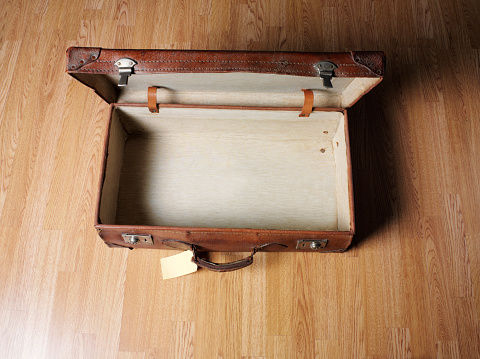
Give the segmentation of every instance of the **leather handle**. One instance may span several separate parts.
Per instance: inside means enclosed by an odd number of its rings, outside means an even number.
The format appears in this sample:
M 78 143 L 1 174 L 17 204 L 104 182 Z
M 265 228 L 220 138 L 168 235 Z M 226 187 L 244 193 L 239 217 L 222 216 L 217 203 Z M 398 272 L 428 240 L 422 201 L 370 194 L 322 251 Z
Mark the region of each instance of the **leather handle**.
M 233 262 L 225 263 L 215 263 L 199 257 L 198 253 L 195 246 L 193 244 L 192 248 L 194 255 L 191 261 L 203 268 L 218 272 L 232 271 L 244 268 L 252 264 L 255 253 L 259 251 L 267 246 L 272 245 L 279 245 L 284 247 L 288 247 L 286 245 L 278 243 L 268 243 L 253 248 L 250 255 L 247 257 Z
M 278 245 L 284 247 L 288 246 L 280 243 L 267 243 L 253 248 L 250 255 L 247 257 L 233 262 L 225 263 L 218 263 L 212 262 L 200 257 L 199 252 L 197 246 L 189 243 L 178 240 L 169 239 L 167 240 L 163 240 L 162 243 L 174 248 L 178 249 L 182 248 L 183 249 L 187 248 L 192 250 L 193 254 L 192 261 L 200 267 L 217 272 L 221 272 L 232 271 L 244 268 L 252 264 L 255 253 L 270 245 Z M 175 245 L 173 246 L 173 242 Z
M 254 252 L 249 256 L 237 261 L 226 263 L 217 263 L 209 261 L 203 258 L 200 258 L 196 252 L 191 260 L 197 265 L 197 266 L 214 271 L 221 272 L 232 271 L 244 268 L 252 264 L 253 262 L 253 258 Z

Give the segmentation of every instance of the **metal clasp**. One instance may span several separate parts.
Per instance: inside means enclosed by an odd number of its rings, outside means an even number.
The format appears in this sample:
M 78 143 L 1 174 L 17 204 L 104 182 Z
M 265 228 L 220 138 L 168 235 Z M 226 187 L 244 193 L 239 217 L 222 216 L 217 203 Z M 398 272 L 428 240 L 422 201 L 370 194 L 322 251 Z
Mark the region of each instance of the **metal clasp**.
M 333 86 L 331 80 L 334 75 L 334 70 L 339 67 L 338 66 L 332 62 L 328 61 L 321 61 L 314 65 L 318 75 L 323 79 L 323 86 L 326 88 L 333 88 Z
M 296 249 L 308 249 L 315 250 L 323 248 L 325 248 L 329 240 L 325 239 L 304 239 L 302 240 L 298 240 L 297 243 Z
M 153 245 L 153 239 L 151 235 L 141 235 L 124 233 L 123 232 L 122 236 L 125 242 L 129 244 L 148 244 Z
M 133 73 L 133 69 L 137 62 L 129 58 L 123 58 L 116 61 L 115 64 L 119 69 L 120 79 L 118 85 L 119 86 L 126 86 L 128 82 L 128 77 Z

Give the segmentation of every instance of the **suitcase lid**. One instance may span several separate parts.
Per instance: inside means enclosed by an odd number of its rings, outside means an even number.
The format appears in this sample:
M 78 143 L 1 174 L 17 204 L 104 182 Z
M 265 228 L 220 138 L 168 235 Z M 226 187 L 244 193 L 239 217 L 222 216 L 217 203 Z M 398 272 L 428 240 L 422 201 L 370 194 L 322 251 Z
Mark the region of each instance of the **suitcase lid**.
M 302 107 L 305 99 L 303 89 L 313 90 L 314 98 L 313 106 L 323 108 L 348 108 L 382 80 L 384 75 L 385 59 L 383 52 L 310 53 L 292 52 L 201 51 L 187 50 L 121 50 L 83 47 L 72 47 L 67 50 L 67 72 L 77 80 L 94 89 L 97 94 L 109 103 L 147 103 L 147 87 L 157 87 L 157 103 L 175 104 L 272 107 Z

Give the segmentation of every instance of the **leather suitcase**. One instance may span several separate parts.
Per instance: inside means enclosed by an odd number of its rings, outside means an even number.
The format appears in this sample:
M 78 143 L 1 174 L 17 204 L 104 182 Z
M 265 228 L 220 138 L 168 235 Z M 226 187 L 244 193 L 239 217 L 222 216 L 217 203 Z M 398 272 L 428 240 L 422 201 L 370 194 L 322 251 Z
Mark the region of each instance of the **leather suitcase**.
M 194 253 L 193 261 L 205 268 L 220 271 L 239 269 L 251 264 L 256 251 L 300 251 L 335 252 L 347 250 L 355 231 L 347 109 L 381 81 L 384 74 L 384 54 L 379 52 L 316 53 L 149 50 L 119 50 L 95 48 L 68 48 L 67 53 L 67 73 L 91 88 L 111 106 L 106 129 L 95 226 L 100 237 L 111 247 L 174 249 L 190 248 Z M 224 264 L 211 263 L 200 254 L 208 251 L 251 252 L 250 256 L 240 261 Z

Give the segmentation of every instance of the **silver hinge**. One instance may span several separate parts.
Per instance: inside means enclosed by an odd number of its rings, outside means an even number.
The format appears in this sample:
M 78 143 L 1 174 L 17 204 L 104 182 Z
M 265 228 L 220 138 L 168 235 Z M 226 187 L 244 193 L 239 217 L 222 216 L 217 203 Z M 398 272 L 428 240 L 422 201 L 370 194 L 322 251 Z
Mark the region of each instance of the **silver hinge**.
M 317 74 L 323 79 L 323 86 L 326 88 L 333 88 L 333 86 L 331 80 L 334 75 L 334 70 L 339 67 L 338 66 L 332 62 L 328 61 L 321 61 L 314 65 L 315 69 L 317 70 Z
M 133 60 L 128 58 L 123 58 L 116 61 L 115 64 L 119 69 L 120 79 L 118 85 L 119 86 L 126 86 L 128 82 L 128 77 L 133 73 L 133 69 L 136 64 L 138 63 Z
M 315 240 L 309 239 L 304 239 L 302 240 L 298 240 L 297 243 L 296 249 L 308 249 L 315 250 L 323 248 L 325 248 L 329 240 L 325 239 L 313 239 Z
M 122 236 L 125 242 L 129 244 L 148 244 L 153 245 L 153 239 L 151 235 L 141 235 L 124 233 L 123 232 Z

